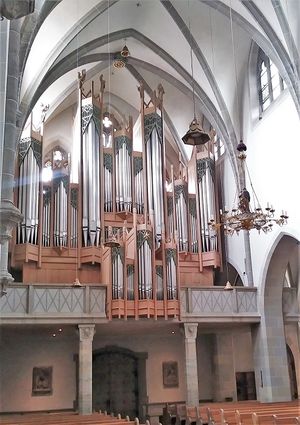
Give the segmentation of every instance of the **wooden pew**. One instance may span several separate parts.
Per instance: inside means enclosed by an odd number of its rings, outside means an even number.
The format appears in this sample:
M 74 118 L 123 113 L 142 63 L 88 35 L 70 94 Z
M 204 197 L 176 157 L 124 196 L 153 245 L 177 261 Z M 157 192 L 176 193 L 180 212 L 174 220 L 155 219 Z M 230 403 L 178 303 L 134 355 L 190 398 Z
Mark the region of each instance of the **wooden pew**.
M 208 422 L 203 419 L 200 407 L 198 406 L 193 407 L 193 406 L 180 405 L 177 409 L 176 421 L 176 425 L 203 425 Z
M 300 415 L 300 409 L 298 401 L 290 402 L 268 403 L 262 403 L 255 401 L 244 402 L 209 403 L 206 408 L 203 406 L 197 406 L 193 407 L 180 404 L 169 405 L 168 409 L 169 421 L 167 424 L 164 421 L 164 425 L 205 425 L 205 424 L 212 425 L 274 425 L 273 415 L 276 415 L 281 424 L 284 422 L 280 418 L 291 418 L 294 420 L 293 424 L 297 423 L 295 418 Z
M 269 412 L 270 413 L 262 412 L 258 412 L 260 413 L 254 412 L 252 415 L 252 425 L 273 425 L 274 423 L 274 417 L 275 415 L 278 421 L 282 419 L 285 420 L 288 418 L 296 418 L 299 414 L 295 412 L 297 411 L 292 412 L 286 411 L 282 411 L 278 410 L 274 416 L 274 412 L 273 410 L 273 413 Z M 280 422 L 281 424 L 285 422 Z
M 273 424 L 276 425 L 300 425 L 300 417 L 295 417 L 291 418 L 287 417 L 278 417 L 277 415 L 273 415 Z
M 95 414 L 84 416 L 73 414 L 67 414 L 69 415 L 61 414 L 36 414 L 26 415 L 26 414 L 21 416 L 5 418 L 2 417 L 0 420 L 1 425 L 64 425 L 62 424 L 71 425 L 135 425 L 139 425 L 138 418 L 134 421 L 129 421 L 126 419 L 121 419 L 121 417 L 116 418 L 108 415 L 99 414 Z

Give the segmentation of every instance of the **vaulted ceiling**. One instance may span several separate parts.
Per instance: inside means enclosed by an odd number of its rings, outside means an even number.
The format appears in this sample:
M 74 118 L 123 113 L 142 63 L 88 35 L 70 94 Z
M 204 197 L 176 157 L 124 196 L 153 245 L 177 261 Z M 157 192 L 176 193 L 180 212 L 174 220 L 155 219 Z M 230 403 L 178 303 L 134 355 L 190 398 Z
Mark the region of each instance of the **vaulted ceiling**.
M 25 18 L 22 29 L 22 85 L 20 89 L 21 108 L 27 115 L 35 105 L 50 104 L 47 120 L 51 120 L 58 113 L 77 101 L 77 73 L 85 67 L 88 79 L 97 80 L 102 73 L 106 82 L 106 106 L 116 113 L 132 114 L 136 119 L 139 109 L 139 98 L 137 87 L 142 81 L 149 95 L 161 81 L 165 91 L 165 117 L 170 137 L 182 152 L 184 160 L 188 157 L 181 140 L 193 116 L 191 64 L 191 49 L 193 57 L 197 117 L 204 116 L 211 123 L 225 143 L 234 166 L 234 150 L 239 139 L 243 134 L 243 96 L 251 55 L 256 45 L 260 46 L 275 63 L 286 82 L 299 112 L 299 54 L 300 38 L 298 22 L 300 18 L 299 0 L 60 0 L 37 0 L 35 13 Z M 113 54 L 121 50 L 125 43 L 131 51 L 126 68 L 117 70 L 112 67 Z

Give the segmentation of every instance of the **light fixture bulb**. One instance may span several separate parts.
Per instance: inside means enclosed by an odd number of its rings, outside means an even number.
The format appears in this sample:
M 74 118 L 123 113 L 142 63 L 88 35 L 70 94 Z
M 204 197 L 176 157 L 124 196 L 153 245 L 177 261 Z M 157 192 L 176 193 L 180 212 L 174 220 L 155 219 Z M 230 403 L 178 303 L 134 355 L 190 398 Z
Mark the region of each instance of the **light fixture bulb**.
M 122 57 L 126 57 L 126 59 L 129 55 L 130 57 L 130 53 L 128 48 L 125 44 L 121 51 L 121 55 Z
M 233 290 L 234 289 L 229 280 L 226 282 L 226 286 L 225 284 L 224 290 Z

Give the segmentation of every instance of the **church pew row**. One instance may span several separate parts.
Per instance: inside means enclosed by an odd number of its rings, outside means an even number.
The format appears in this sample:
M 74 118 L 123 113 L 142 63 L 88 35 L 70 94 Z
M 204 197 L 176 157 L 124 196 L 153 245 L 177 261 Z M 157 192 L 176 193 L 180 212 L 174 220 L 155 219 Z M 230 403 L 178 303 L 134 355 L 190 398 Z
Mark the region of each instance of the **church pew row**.
M 288 421 L 292 420 L 292 423 L 297 423 L 297 418 L 300 414 L 300 407 L 297 401 L 285 403 L 268 403 L 262 404 L 258 402 L 246 403 L 236 402 L 238 403 L 212 404 L 206 408 L 201 406 L 193 407 L 189 407 L 183 404 L 170 406 L 172 405 L 167 406 L 163 416 L 164 425 L 190 425 L 192 424 L 199 425 L 267 425 L 275 423 L 274 413 L 277 417 L 278 423 L 285 423 L 280 419 L 284 418 Z
M 0 417 L 0 421 L 1 425 L 64 425 L 62 424 L 71 425 L 139 425 L 139 421 L 137 418 L 133 421 L 130 421 L 129 418 L 123 419 L 119 416 L 117 418 L 109 415 L 101 414 L 96 414 L 88 415 L 84 416 L 75 414 L 38 414 L 28 415 L 26 414 L 21 416 L 7 417 L 9 418 Z
M 274 425 L 300 425 L 300 416 L 295 418 L 289 419 L 291 418 L 285 417 L 278 417 L 277 415 L 273 415 Z
M 121 421 L 123 420 L 117 422 L 113 421 L 103 421 L 96 417 L 90 417 L 87 420 L 86 417 L 78 416 L 71 419 L 62 416 L 62 417 L 53 418 L 49 419 L 43 415 L 33 420 L 28 418 L 24 419 L 16 418 L 8 421 L 4 421 L 0 420 L 1 425 L 60 425 L 64 424 L 69 425 L 135 425 L 135 421 Z
M 277 418 L 281 420 L 281 418 L 289 419 L 293 419 L 293 423 L 297 423 L 296 420 L 300 413 L 298 407 L 286 408 L 278 408 L 274 407 L 270 409 L 256 409 L 255 408 L 256 412 L 250 411 L 246 412 L 234 411 L 236 412 L 229 411 L 225 411 L 221 409 L 214 411 L 208 409 L 207 422 L 210 425 L 212 424 L 217 425 L 274 425 L 274 413 L 276 413 Z

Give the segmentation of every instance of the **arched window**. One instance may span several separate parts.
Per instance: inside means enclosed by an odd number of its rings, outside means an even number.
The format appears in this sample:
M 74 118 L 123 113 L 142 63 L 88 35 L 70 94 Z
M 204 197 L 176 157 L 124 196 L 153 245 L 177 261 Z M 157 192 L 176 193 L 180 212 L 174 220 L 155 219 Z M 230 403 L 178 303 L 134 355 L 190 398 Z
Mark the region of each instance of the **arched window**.
M 258 55 L 257 74 L 258 92 L 259 98 L 260 118 L 262 114 L 269 106 L 281 93 L 285 88 L 286 86 L 284 81 L 280 75 L 278 70 L 274 63 L 270 59 L 260 48 Z
M 57 146 L 49 152 L 45 157 L 44 162 L 44 166 L 42 172 L 42 178 L 43 182 L 48 182 L 52 180 L 54 176 L 64 175 L 68 175 L 69 173 L 70 154 L 68 154 L 65 150 L 58 146 Z
M 214 152 L 215 160 L 219 159 L 224 153 L 225 151 L 225 146 L 223 142 L 217 134 L 216 135 L 214 141 Z

